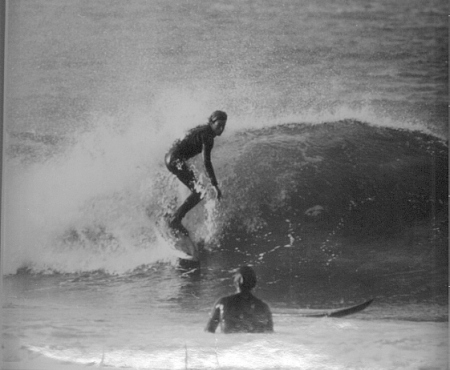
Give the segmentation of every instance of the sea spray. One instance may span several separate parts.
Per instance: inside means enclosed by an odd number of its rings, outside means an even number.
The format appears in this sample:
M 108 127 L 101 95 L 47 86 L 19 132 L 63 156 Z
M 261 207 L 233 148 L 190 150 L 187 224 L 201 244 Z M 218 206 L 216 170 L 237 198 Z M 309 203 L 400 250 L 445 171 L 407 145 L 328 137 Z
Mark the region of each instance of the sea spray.
M 128 252 L 135 247 L 144 248 L 151 236 L 151 226 L 144 209 L 161 194 L 164 189 L 153 186 L 162 175 L 167 179 L 167 184 L 172 183 L 172 188 L 176 187 L 163 167 L 163 155 L 170 145 L 167 129 L 160 129 L 148 123 L 149 117 L 141 117 L 128 127 L 123 127 L 121 123 L 109 117 L 102 117 L 95 130 L 80 133 L 72 145 L 52 156 L 43 158 L 34 158 L 25 162 L 15 159 L 6 161 L 5 178 L 6 203 L 5 208 L 5 247 L 7 274 L 21 267 L 30 267 L 38 270 L 49 267 L 59 270 L 58 257 L 65 261 L 63 271 L 103 268 L 108 270 L 108 263 L 89 264 L 89 251 L 83 256 L 82 250 L 101 245 L 107 246 L 102 258 L 109 260 L 108 254 L 117 258 L 117 251 Z M 72 250 L 77 243 L 81 254 L 76 260 L 86 260 L 82 265 L 74 261 L 72 266 L 62 251 L 68 244 Z M 151 262 L 156 258 L 151 257 L 142 261 Z

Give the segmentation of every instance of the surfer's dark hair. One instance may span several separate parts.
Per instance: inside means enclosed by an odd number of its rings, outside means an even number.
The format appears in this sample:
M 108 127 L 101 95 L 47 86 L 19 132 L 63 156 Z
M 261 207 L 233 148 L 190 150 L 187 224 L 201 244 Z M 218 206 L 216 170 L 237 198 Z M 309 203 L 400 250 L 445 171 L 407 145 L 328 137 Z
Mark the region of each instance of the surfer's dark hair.
M 237 272 L 234 278 L 235 283 L 241 290 L 245 291 L 249 291 L 255 287 L 257 282 L 256 275 L 253 269 L 249 266 L 242 266 Z
M 212 123 L 218 120 L 227 120 L 227 115 L 225 112 L 218 110 L 212 113 L 209 118 L 209 123 Z

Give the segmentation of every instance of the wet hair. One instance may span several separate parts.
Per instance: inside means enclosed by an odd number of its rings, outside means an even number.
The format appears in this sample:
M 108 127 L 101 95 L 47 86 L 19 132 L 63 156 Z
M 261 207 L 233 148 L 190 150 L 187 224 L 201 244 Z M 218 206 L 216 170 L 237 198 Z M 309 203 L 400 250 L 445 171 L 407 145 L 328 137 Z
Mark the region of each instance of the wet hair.
M 209 123 L 212 123 L 218 120 L 227 120 L 227 115 L 225 112 L 218 110 L 216 111 L 214 111 L 209 118 Z
M 247 266 L 242 266 L 237 272 L 234 277 L 234 281 L 235 285 L 239 287 L 241 290 L 245 291 L 249 291 L 255 287 L 257 282 L 256 275 L 254 271 L 251 267 Z

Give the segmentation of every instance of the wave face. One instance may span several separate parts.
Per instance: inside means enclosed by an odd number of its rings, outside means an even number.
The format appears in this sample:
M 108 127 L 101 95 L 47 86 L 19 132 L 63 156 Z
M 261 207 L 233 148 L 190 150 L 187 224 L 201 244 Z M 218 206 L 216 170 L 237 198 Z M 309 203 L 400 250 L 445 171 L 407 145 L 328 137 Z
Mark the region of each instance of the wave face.
M 223 249 L 242 251 L 240 258 L 254 264 L 269 264 L 275 268 L 286 266 L 298 272 L 313 268 L 317 272 L 327 268 L 344 268 L 347 272 L 367 269 L 392 273 L 400 269 L 407 271 L 432 268 L 437 265 L 445 266 L 447 258 L 447 180 L 448 162 L 447 145 L 429 135 L 416 132 L 373 126 L 357 121 L 345 120 L 316 125 L 300 124 L 289 124 L 240 133 L 221 148 L 219 156 L 228 162 L 221 174 L 225 173 L 226 200 L 218 206 L 216 220 L 219 240 Z
M 225 197 L 220 203 L 209 196 L 186 217 L 185 222 L 195 240 L 203 246 L 210 264 L 223 269 L 233 264 L 246 262 L 272 269 L 289 263 L 290 270 L 322 269 L 342 266 L 347 270 L 371 268 L 395 271 L 400 265 L 408 269 L 427 268 L 446 259 L 448 165 L 447 144 L 435 137 L 421 132 L 373 126 L 359 121 L 345 120 L 318 124 L 296 123 L 239 131 L 217 141 L 213 154 L 213 161 Z M 10 274 L 25 269 L 29 270 L 68 273 L 97 270 L 115 273 L 121 273 L 164 260 L 174 260 L 165 242 L 158 237 L 157 226 L 163 214 L 174 209 L 188 193 L 163 166 L 161 150 L 153 156 L 162 160 L 142 171 L 129 172 L 130 165 L 115 162 L 118 170 L 127 169 L 120 177 L 123 181 L 107 177 L 110 188 L 96 189 L 93 183 L 82 197 L 80 187 L 71 190 L 71 207 L 62 208 L 58 199 L 67 197 L 53 193 L 54 204 L 45 203 L 47 219 L 33 224 L 37 215 L 21 221 L 15 231 L 10 231 L 9 245 L 18 246 L 7 250 L 6 256 Z M 203 169 L 199 158 L 194 163 L 198 169 Z M 70 182 L 76 167 L 68 170 Z M 44 172 L 47 178 L 54 173 L 47 168 Z M 200 173 L 200 179 L 207 185 L 205 178 Z
M 229 159 L 224 187 L 229 195 L 227 202 L 220 209 L 224 238 L 243 230 L 253 235 L 285 231 L 299 236 L 322 235 L 369 237 L 383 237 L 421 223 L 443 217 L 447 208 L 447 146 L 430 136 L 416 132 L 375 127 L 356 121 L 341 121 L 319 125 L 293 124 L 239 133 L 220 155 Z

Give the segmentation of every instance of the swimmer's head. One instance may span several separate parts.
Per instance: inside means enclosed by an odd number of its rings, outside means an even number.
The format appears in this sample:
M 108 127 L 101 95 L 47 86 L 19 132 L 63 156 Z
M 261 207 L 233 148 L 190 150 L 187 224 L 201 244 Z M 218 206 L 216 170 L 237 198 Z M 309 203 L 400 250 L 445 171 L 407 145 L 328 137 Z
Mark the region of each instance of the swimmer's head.
M 242 266 L 237 272 L 234 277 L 234 282 L 236 287 L 240 289 L 242 291 L 249 291 L 253 289 L 256 285 L 257 279 L 256 280 L 256 275 L 254 271 L 251 267 L 247 266 Z

